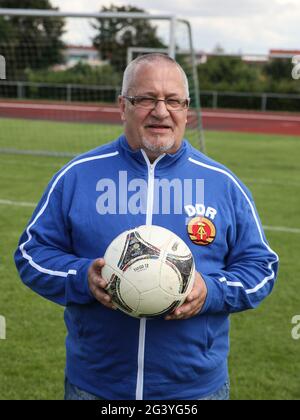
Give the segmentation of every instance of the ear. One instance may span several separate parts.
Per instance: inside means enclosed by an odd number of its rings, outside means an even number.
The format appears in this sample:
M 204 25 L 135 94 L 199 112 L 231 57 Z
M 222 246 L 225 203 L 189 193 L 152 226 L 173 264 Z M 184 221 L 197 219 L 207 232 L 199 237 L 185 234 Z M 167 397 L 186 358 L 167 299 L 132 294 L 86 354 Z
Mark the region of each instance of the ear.
M 125 115 L 125 105 L 126 103 L 123 97 L 123 96 L 120 95 L 118 98 L 119 107 L 121 115 L 121 120 L 124 121 L 126 120 Z

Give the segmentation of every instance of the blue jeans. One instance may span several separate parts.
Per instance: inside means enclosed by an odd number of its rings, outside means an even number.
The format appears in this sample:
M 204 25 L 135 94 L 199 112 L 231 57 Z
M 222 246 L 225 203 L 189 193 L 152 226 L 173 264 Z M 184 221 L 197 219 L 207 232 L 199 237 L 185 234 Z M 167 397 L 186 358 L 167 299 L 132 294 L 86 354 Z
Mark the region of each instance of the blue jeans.
M 65 380 L 65 400 L 102 400 L 98 397 L 80 389 L 69 382 L 67 378 Z M 217 392 L 207 397 L 199 399 L 202 400 L 230 400 L 230 389 L 229 382 L 226 382 Z
M 203 401 L 206 400 L 222 400 L 226 401 L 230 400 L 230 386 L 228 380 L 217 392 L 207 397 L 198 399 Z
M 94 395 L 82 390 L 70 383 L 68 379 L 66 377 L 65 380 L 65 394 L 64 399 L 67 400 L 101 400 L 100 398 Z

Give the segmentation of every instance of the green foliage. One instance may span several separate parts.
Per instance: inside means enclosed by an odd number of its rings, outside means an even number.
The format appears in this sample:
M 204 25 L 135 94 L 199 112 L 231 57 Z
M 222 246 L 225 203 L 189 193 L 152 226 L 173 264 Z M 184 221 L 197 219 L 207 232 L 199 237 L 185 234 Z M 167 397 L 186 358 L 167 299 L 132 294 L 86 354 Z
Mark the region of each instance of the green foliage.
M 127 51 L 128 47 L 141 47 L 162 48 L 166 47 L 157 35 L 157 28 L 148 21 L 143 19 L 121 19 L 115 18 L 113 19 L 98 19 L 96 24 L 92 26 L 98 31 L 98 33 L 93 40 L 94 45 L 100 52 L 102 59 L 108 59 L 114 68 L 119 72 L 123 72 L 127 63 Z M 118 6 L 112 5 L 109 7 L 102 7 L 101 12 L 146 12 L 142 9 L 131 6 Z
M 250 66 L 244 62 L 241 58 L 234 57 L 216 56 L 208 59 L 207 63 L 203 64 L 198 67 L 198 72 L 201 88 L 207 90 L 227 90 L 250 91 L 254 89 L 256 84 L 259 79 L 261 71 L 257 66 Z
M 79 62 L 73 67 L 69 69 L 50 72 L 46 70 L 38 71 L 27 71 L 27 79 L 32 82 L 53 83 L 90 85 L 113 86 L 120 86 L 121 80 L 121 75 L 115 71 L 111 65 L 107 65 L 92 67 L 87 64 Z
M 0 17 L 0 53 L 6 57 L 9 80 L 23 79 L 25 69 L 44 69 L 54 64 L 63 62 L 63 58 L 62 51 L 64 47 L 61 37 L 64 31 L 64 20 L 60 18 L 22 17 Z M 0 8 L 7 8 L 38 9 L 47 9 L 58 10 L 52 7 L 49 0 L 26 0 L 21 2 L 17 0 L 0 0 Z
M 49 71 L 47 70 L 35 71 L 27 70 L 26 75 L 28 81 L 36 83 L 41 83 L 42 87 L 28 87 L 26 91 L 26 97 L 34 99 L 66 100 L 92 102 L 105 102 L 114 103 L 119 92 L 119 88 L 121 84 L 121 74 L 116 72 L 112 66 L 108 64 L 101 66 L 92 67 L 85 63 L 79 62 L 74 67 L 64 70 Z M 71 90 L 68 98 L 68 85 L 74 85 Z M 52 87 L 42 86 L 46 84 L 54 85 Z
M 294 80 L 291 74 L 293 66 L 290 59 L 274 59 L 266 63 L 248 63 L 237 57 L 219 56 L 209 57 L 207 63 L 198 65 L 198 74 L 201 91 L 206 90 L 222 92 L 226 91 L 242 93 L 259 93 L 300 94 L 300 84 L 298 80 Z M 246 97 L 226 94 L 226 96 L 221 95 L 218 99 L 218 107 L 222 108 L 261 109 L 262 100 L 260 95 Z M 288 99 L 284 98 L 280 99 L 268 98 L 268 110 L 300 111 L 298 99 Z M 212 107 L 212 97 L 202 96 L 202 105 L 206 107 Z
M 300 83 L 292 79 L 291 72 L 293 67 L 290 59 L 274 59 L 266 63 L 247 63 L 238 57 L 220 56 L 209 57 L 207 63 L 198 65 L 198 73 L 200 84 L 202 90 L 230 91 L 241 92 L 257 92 L 300 93 Z
M 20 0 L 0 0 L 0 6 L 1 8 L 20 9 L 50 9 L 52 8 L 51 4 L 49 0 L 22 0 L 20 3 Z
M 292 67 L 291 60 L 289 59 L 271 59 L 264 67 L 264 72 L 269 79 L 276 82 L 284 80 L 286 81 L 291 79 L 291 71 Z

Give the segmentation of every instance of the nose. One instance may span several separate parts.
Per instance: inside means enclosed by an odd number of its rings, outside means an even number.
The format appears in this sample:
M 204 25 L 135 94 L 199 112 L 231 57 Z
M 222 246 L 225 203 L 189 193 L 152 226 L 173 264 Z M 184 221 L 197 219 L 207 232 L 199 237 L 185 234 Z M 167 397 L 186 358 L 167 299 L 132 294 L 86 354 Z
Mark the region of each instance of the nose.
M 156 106 L 152 111 L 152 115 L 156 116 L 157 118 L 161 119 L 165 118 L 169 116 L 169 112 L 167 108 L 165 103 L 162 101 L 158 101 Z

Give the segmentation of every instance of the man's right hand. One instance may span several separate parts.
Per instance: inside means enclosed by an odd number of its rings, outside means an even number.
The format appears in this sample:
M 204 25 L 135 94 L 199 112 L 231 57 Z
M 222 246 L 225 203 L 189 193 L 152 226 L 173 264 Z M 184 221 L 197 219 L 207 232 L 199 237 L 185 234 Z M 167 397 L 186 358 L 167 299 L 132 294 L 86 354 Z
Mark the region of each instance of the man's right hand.
M 105 264 L 103 257 L 98 259 L 94 260 L 90 267 L 88 271 L 88 282 L 91 292 L 98 301 L 102 304 L 108 308 L 112 309 L 116 309 L 112 302 L 111 298 L 108 293 L 104 290 L 107 286 L 107 282 L 101 277 L 101 273 L 102 269 Z

